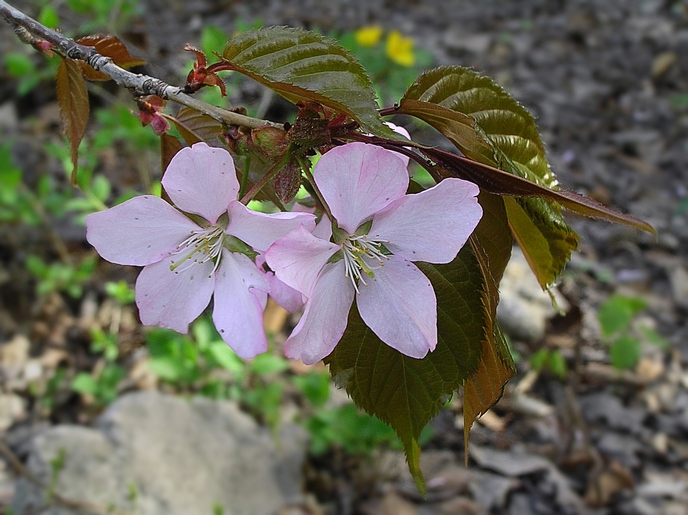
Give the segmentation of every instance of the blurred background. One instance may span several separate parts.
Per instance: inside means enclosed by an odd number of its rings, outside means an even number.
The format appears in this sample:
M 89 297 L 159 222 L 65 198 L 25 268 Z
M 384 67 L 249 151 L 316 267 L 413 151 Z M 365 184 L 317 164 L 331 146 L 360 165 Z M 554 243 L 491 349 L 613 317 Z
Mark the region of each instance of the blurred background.
M 86 242 L 83 216 L 140 193 L 160 191 L 160 143 L 149 127 L 142 127 L 129 93 L 110 83 L 88 84 L 92 115 L 80 151 L 79 189 L 70 185 L 70 147 L 61 136 L 54 81 L 57 63 L 19 42 L 8 25 L 0 22 L 0 505 L 1 513 L 260 514 L 684 514 L 688 513 L 688 28 L 688 0 L 502 0 L 292 1 L 30 0 L 11 4 L 71 37 L 110 32 L 124 40 L 131 54 L 148 62 L 139 71 L 181 86 L 194 58 L 182 49 L 187 42 L 213 55 L 236 33 L 272 24 L 302 27 L 332 36 L 358 57 L 376 83 L 381 106 L 391 107 L 420 72 L 438 65 L 465 65 L 492 77 L 535 115 L 553 168 L 563 186 L 654 224 L 659 238 L 624 227 L 573 217 L 567 219 L 581 236 L 581 245 L 553 293 L 559 311 L 538 286 L 517 248 L 501 287 L 500 321 L 510 340 L 518 371 L 500 402 L 473 426 L 467 469 L 464 464 L 461 396 L 455 396 L 424 433 L 422 465 L 429 488 L 426 500 L 418 497 L 393 430 L 354 409 L 322 365 L 309 367 L 282 358 L 281 344 L 298 319 L 270 304 L 265 315 L 272 351 L 248 362 L 240 359 L 221 341 L 208 317 L 200 317 L 187 336 L 139 325 L 132 290 L 139 269 L 102 262 Z M 295 108 L 253 82 L 225 73 L 228 97 L 208 87 L 197 96 L 218 106 L 244 106 L 252 116 L 291 122 Z M 450 145 L 416 122 L 399 117 L 414 139 L 450 149 Z

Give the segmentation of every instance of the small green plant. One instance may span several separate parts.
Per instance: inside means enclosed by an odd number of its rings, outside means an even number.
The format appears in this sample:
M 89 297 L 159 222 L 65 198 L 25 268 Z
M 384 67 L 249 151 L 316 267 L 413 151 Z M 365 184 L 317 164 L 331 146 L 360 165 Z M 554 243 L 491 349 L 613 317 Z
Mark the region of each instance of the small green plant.
M 404 447 L 393 429 L 377 418 L 363 413 L 352 404 L 346 404 L 339 407 L 327 410 L 320 410 L 307 419 L 305 425 L 311 436 L 310 453 L 316 456 L 321 455 L 334 446 L 342 449 L 349 454 L 359 456 L 368 456 L 377 448 L 384 446 L 399 450 Z M 428 425 L 423 431 L 419 439 L 420 446 L 427 442 L 432 436 L 432 430 Z
M 119 366 L 113 363 L 107 363 L 101 371 L 93 374 L 85 372 L 78 373 L 72 381 L 71 386 L 72 390 L 79 393 L 92 396 L 95 405 L 101 407 L 109 404 L 117 398 L 119 384 L 126 376 L 126 372 Z
M 609 347 L 611 363 L 616 369 L 629 369 L 635 367 L 640 359 L 642 352 L 642 343 L 645 342 L 656 345 L 662 348 L 668 348 L 669 344 L 657 331 L 650 327 L 633 323 L 637 315 L 647 307 L 647 302 L 642 298 L 613 295 L 600 308 L 598 312 L 598 319 L 600 324 L 602 339 Z
M 541 348 L 530 357 L 530 364 L 533 369 L 537 371 L 548 370 L 554 375 L 563 380 L 567 378 L 568 368 L 564 357 L 558 349 L 553 349 Z
M 26 259 L 26 266 L 29 272 L 38 280 L 37 291 L 38 295 L 45 295 L 52 292 L 64 292 L 73 298 L 80 298 L 83 293 L 83 284 L 90 279 L 96 268 L 97 260 L 95 256 L 89 257 L 85 259 L 80 263 L 75 266 L 70 265 L 60 262 L 47 263 L 36 255 L 29 255 Z

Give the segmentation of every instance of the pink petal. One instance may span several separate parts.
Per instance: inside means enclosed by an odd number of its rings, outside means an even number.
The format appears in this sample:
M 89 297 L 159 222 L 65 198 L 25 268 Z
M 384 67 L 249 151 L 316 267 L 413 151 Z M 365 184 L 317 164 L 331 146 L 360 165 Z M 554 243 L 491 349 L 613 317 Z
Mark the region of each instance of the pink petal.
M 316 165 L 313 172 L 314 179 L 339 226 L 352 235 L 360 225 L 374 214 L 405 194 L 409 181 L 408 173 L 402 161 L 397 159 L 390 159 L 389 151 L 376 146 L 355 142 L 334 148 L 322 156 Z
M 339 250 L 339 246 L 324 240 L 317 238 L 301 226 L 284 237 L 277 240 L 267 251 L 265 257 L 268 264 L 278 278 L 289 286 L 308 296 L 322 268 L 333 255 Z
M 301 359 L 306 365 L 314 364 L 330 354 L 343 335 L 348 322 L 348 316 L 354 297 L 354 290 L 350 280 L 346 277 L 343 261 L 325 266 L 320 275 L 311 296 L 306 304 L 305 312 L 290 336 L 285 343 L 284 350 L 286 356 L 293 359 Z
M 268 289 L 268 281 L 252 261 L 245 255 L 224 250 L 221 263 L 216 275 L 213 318 L 216 327 L 224 341 L 242 358 L 251 358 L 267 350 L 268 344 L 263 324 L 263 312 L 267 296 L 264 291 Z
M 303 225 L 306 230 L 311 231 L 315 228 L 315 216 L 307 213 L 282 212 L 271 214 L 262 213 L 251 210 L 236 200 L 229 204 L 229 224 L 225 232 L 240 239 L 259 252 L 265 252 L 276 240 Z
M 104 259 L 117 264 L 143 266 L 159 261 L 175 250 L 177 245 L 190 236 L 193 231 L 200 230 L 200 227 L 159 197 L 145 195 L 133 198 L 108 210 L 87 215 L 85 219 L 87 230 L 87 239 Z
M 435 348 L 437 341 L 437 304 L 434 289 L 428 279 L 414 264 L 392 255 L 382 267 L 376 270 L 374 278 L 365 278 L 367 286 L 359 283 L 360 294 L 357 298 L 357 304 L 360 315 L 364 321 L 382 341 L 405 355 L 415 358 L 423 358 L 427 353 Z
M 238 194 L 239 186 L 232 157 L 226 150 L 219 148 L 212 148 L 204 143 L 197 143 L 190 147 L 184 148 L 173 157 L 162 179 L 162 184 L 175 205 L 183 211 L 199 215 L 214 224 L 220 216 L 226 211 L 230 201 L 235 200 Z
M 184 333 L 188 332 L 188 325 L 203 312 L 209 302 L 215 286 L 215 279 L 213 275 L 213 263 L 209 261 L 203 264 L 186 262 L 182 264 L 174 271 L 170 270 L 172 259 L 179 260 L 179 255 L 147 266 L 141 272 L 136 282 L 136 302 L 139 309 L 141 322 L 145 325 L 155 325 Z
M 306 299 L 302 293 L 290 287 L 280 280 L 271 272 L 267 272 L 266 277 L 269 283 L 270 288 L 269 291 L 271 297 L 283 308 L 290 313 L 294 313 L 303 308 Z
M 433 263 L 447 263 L 452 261 L 472 233 L 482 216 L 482 209 L 477 200 L 478 188 L 475 184 L 455 178 L 447 178 L 437 185 L 418 194 L 408 195 L 396 201 L 374 217 L 369 235 L 371 239 L 382 240 L 387 248 L 393 253 L 410 261 L 421 261 Z

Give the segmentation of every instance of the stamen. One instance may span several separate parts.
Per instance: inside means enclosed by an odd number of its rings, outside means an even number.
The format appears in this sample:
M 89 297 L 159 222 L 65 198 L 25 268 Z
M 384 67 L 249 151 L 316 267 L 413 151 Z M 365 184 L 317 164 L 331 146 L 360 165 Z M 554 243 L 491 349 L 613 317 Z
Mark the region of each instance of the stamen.
M 343 257 L 345 265 L 345 276 L 349 277 L 357 294 L 361 294 L 357 283 L 360 281 L 363 285 L 368 286 L 363 276 L 374 277 L 374 271 L 383 266 L 385 261 L 389 259 L 389 256 L 383 253 L 383 241 L 369 240 L 366 234 L 359 236 L 349 236 L 342 244 Z M 377 265 L 373 264 L 377 261 Z
M 210 260 L 214 261 L 213 273 L 218 269 L 222 254 L 224 235 L 224 230 L 218 226 L 212 226 L 207 229 L 195 231 L 184 241 L 177 245 L 177 250 L 172 254 L 180 254 L 189 251 L 180 261 L 176 262 L 173 260 L 169 269 L 178 273 L 186 270 L 195 264 L 203 264 Z M 187 264 L 183 268 L 179 268 L 183 263 Z

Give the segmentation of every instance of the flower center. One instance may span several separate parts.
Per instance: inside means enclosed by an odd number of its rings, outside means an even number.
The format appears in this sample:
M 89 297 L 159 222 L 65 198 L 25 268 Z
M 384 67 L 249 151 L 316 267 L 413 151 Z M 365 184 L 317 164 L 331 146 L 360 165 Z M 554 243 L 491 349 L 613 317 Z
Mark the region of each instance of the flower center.
M 217 225 L 213 225 L 207 228 L 195 231 L 185 240 L 179 244 L 173 254 L 179 254 L 184 256 L 177 260 L 173 260 L 169 269 L 178 273 L 187 269 L 195 264 L 202 264 L 212 260 L 214 263 L 213 274 L 217 269 L 221 259 L 225 233 L 224 229 Z
M 367 285 L 363 276 L 374 277 L 374 270 L 378 269 L 383 266 L 385 262 L 389 257 L 382 241 L 369 240 L 367 235 L 362 235 L 358 236 L 350 236 L 345 239 L 341 245 L 345 265 L 346 275 L 351 281 L 356 292 L 360 294 L 358 287 L 358 282 Z

